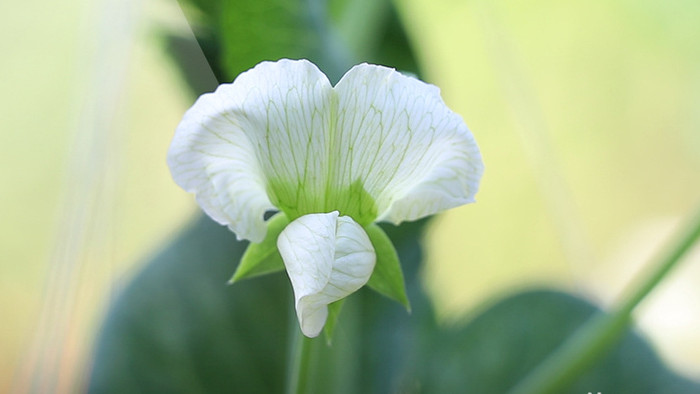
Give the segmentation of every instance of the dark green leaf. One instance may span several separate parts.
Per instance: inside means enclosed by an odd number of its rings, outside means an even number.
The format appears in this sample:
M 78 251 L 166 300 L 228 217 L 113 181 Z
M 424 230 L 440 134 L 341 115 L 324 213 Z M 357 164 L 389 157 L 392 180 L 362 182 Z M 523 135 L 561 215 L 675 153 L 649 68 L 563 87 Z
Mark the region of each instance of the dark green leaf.
M 183 232 L 151 260 L 121 292 L 110 307 L 97 341 L 95 354 L 91 364 L 88 391 L 92 393 L 170 393 L 283 392 L 291 302 L 289 280 L 281 275 L 267 276 L 254 281 L 244 281 L 228 287 L 226 281 L 236 260 L 240 259 L 246 243 L 237 241 L 228 229 L 203 217 Z
M 241 72 L 253 67 L 262 60 L 276 60 L 282 57 L 295 58 L 308 58 L 314 48 L 318 47 L 318 37 L 314 34 L 313 29 L 308 22 L 308 12 L 305 6 L 307 2 L 298 0 L 242 0 L 221 2 L 221 10 L 218 16 L 219 39 L 221 39 L 222 59 L 227 81 L 231 80 Z
M 593 315 L 600 312 L 596 307 L 581 299 L 562 293 L 547 291 L 536 291 L 519 294 L 498 303 L 473 319 L 469 324 L 460 328 L 454 328 L 436 337 L 430 349 L 424 353 L 425 387 L 431 392 L 456 392 L 505 393 L 511 388 Z M 647 343 L 640 336 L 630 329 L 616 346 L 590 370 L 578 379 L 566 392 L 571 393 L 601 392 L 606 393 L 683 393 L 700 392 L 700 385 L 679 377 L 668 370 Z
M 249 69 L 263 60 L 274 60 L 282 58 L 306 58 L 315 63 L 335 82 L 353 65 L 362 62 L 380 64 L 419 74 L 412 49 L 394 8 L 388 0 L 271 0 L 243 0 L 232 2 L 222 2 L 211 0 L 180 0 L 197 39 L 219 82 L 230 82 L 241 72 Z M 186 79 L 191 79 L 190 75 L 185 74 Z
M 118 295 L 110 306 L 98 336 L 90 370 L 88 393 L 276 393 L 284 391 L 291 333 L 299 330 L 288 279 L 281 275 L 269 275 L 253 281 L 242 281 L 233 286 L 225 286 L 234 261 L 241 258 L 246 243 L 237 241 L 228 229 L 203 217 L 177 237 L 152 259 Z M 329 392 L 341 394 L 394 392 L 416 349 L 417 328 L 432 320 L 432 313 L 415 277 L 420 257 L 418 239 L 421 225 L 409 224 L 400 228 L 390 228 L 400 255 L 406 265 L 416 306 L 410 317 L 389 301 L 370 292 L 362 291 L 343 302 L 343 317 L 335 327 L 333 346 L 329 348 L 322 339 L 315 340 L 318 351 L 313 367 L 313 383 L 318 393 Z

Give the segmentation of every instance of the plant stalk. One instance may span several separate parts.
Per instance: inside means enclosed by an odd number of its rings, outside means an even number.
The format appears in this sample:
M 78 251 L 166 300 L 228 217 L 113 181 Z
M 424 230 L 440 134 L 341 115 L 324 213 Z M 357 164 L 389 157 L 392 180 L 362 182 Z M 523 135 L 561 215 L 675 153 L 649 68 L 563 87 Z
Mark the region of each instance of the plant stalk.
M 287 392 L 289 394 L 297 394 L 308 393 L 308 389 L 310 369 L 310 364 L 312 349 L 312 339 L 304 336 L 298 328 L 296 328 L 294 351 L 288 383 Z
M 620 338 L 629 326 L 632 319 L 631 313 L 647 295 L 652 291 L 683 258 L 700 237 L 700 209 L 680 234 L 675 242 L 658 260 L 649 276 L 632 289 L 619 305 L 609 314 L 600 313 L 594 316 L 528 375 L 511 390 L 509 394 L 541 394 L 561 392 L 607 352 Z

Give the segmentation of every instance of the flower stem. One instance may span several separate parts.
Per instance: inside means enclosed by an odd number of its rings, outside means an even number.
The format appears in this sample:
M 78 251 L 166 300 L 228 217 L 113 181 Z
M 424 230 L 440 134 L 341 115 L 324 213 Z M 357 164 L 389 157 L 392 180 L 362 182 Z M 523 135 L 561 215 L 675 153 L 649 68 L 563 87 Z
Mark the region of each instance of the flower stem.
M 594 316 L 577 331 L 573 335 L 570 339 L 557 349 L 527 376 L 516 385 L 509 393 L 514 394 L 541 394 L 559 392 L 564 389 L 601 357 L 616 343 L 628 327 L 631 321 L 631 313 L 636 307 L 669 273 L 700 238 L 700 210 L 689 222 L 687 228 L 682 232 L 675 243 L 659 259 L 650 275 L 631 291 L 627 297 L 609 314 L 600 313 Z
M 308 382 L 310 359 L 311 359 L 312 339 L 303 335 L 297 326 L 296 331 L 293 358 L 291 361 L 291 368 L 288 383 L 287 394 L 293 394 L 308 393 Z

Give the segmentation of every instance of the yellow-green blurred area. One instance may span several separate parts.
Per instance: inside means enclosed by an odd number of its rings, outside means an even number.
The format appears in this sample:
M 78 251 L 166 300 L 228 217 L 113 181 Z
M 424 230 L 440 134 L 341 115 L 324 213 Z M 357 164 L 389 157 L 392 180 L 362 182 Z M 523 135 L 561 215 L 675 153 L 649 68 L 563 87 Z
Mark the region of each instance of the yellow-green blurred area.
M 426 236 L 428 252 L 423 277 L 443 319 L 453 320 L 507 293 L 535 286 L 548 286 L 576 292 L 609 306 L 700 200 L 700 4 L 696 1 L 513 1 L 398 0 L 399 12 L 417 52 L 426 80 L 439 86 L 448 105 L 464 117 L 480 145 L 487 168 L 476 203 L 444 213 L 433 221 Z M 0 135 L 0 270 L 0 391 L 4 392 L 38 369 L 50 369 L 67 382 L 83 373 L 83 362 L 106 303 L 146 258 L 198 211 L 191 196 L 173 185 L 164 158 L 175 126 L 193 100 L 163 47 L 162 31 L 191 34 L 175 1 L 139 2 L 69 0 L 58 3 L 30 0 L 0 4 L 2 36 Z M 700 378 L 700 256 L 696 252 L 642 305 L 638 323 L 667 361 L 680 370 Z

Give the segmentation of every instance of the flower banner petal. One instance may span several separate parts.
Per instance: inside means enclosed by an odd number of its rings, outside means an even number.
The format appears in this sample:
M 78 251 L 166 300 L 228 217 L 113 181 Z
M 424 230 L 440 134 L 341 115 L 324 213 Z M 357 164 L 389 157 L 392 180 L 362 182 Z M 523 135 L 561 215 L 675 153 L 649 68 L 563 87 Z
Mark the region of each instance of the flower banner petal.
M 297 315 L 303 334 L 309 337 L 319 336 L 328 316 L 328 304 L 340 300 L 356 291 L 366 284 L 370 277 L 374 268 L 376 257 L 373 247 L 364 229 L 349 217 L 341 216 L 337 212 L 305 215 L 291 222 L 278 238 L 278 248 L 282 257 L 294 291 Z
M 461 117 L 450 110 L 441 99 L 438 88 L 381 66 L 361 64 L 348 71 L 334 89 L 337 95 L 338 107 L 334 139 L 331 156 L 336 162 L 331 190 L 345 190 L 360 181 L 363 189 L 375 200 L 379 219 L 398 224 L 403 221 L 414 220 L 473 201 L 483 170 L 481 155 L 474 139 Z
M 175 181 L 187 191 L 195 193 L 199 205 L 217 222 L 228 225 L 240 238 L 260 243 L 265 237 L 265 224 L 263 218 L 265 211 L 278 207 L 293 218 L 323 204 L 327 173 L 323 168 L 323 161 L 328 155 L 326 138 L 330 122 L 332 86 L 324 74 L 308 61 L 281 60 L 277 62 L 262 62 L 252 69 L 239 75 L 233 83 L 220 85 L 215 92 L 201 96 L 186 114 L 177 129 L 168 154 L 168 163 Z
M 227 98 L 232 109 L 226 116 L 233 121 L 238 122 L 256 149 L 259 162 L 267 182 L 267 191 L 271 202 L 293 219 L 308 213 L 318 212 L 325 198 L 327 172 L 326 161 L 328 153 L 332 99 L 332 87 L 326 76 L 313 64 L 306 60 L 293 60 L 283 59 L 277 62 L 262 62 L 248 72 L 242 74 L 234 81 Z

